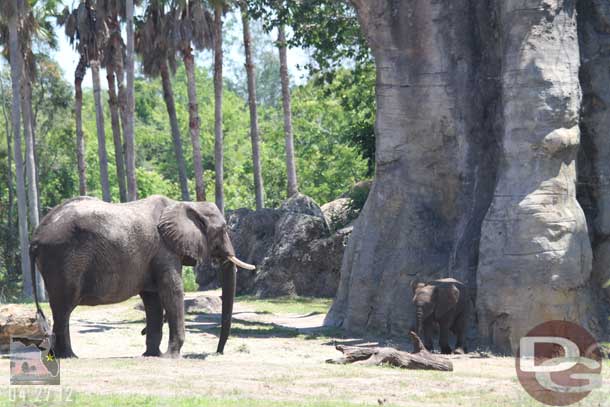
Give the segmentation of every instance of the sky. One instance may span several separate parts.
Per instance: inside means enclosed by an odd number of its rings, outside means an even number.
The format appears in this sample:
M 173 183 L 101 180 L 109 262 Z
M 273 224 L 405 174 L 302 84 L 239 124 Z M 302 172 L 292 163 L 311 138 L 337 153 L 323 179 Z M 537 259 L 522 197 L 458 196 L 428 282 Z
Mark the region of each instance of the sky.
M 52 56 L 58 63 L 62 69 L 64 77 L 69 83 L 73 83 L 74 79 L 74 71 L 78 63 L 78 54 L 71 46 L 68 39 L 63 33 L 63 27 L 56 27 L 58 43 L 58 49 L 52 52 Z M 298 66 L 303 66 L 309 61 L 309 57 L 306 51 L 300 48 L 293 48 L 288 50 L 288 56 L 289 70 L 294 84 L 301 84 L 306 80 L 307 72 L 303 68 L 299 69 Z M 235 66 L 243 66 L 245 59 L 241 42 L 237 41 L 229 48 L 225 48 L 225 59 L 231 59 L 236 62 Z M 235 13 L 229 13 L 225 19 L 232 20 L 232 24 L 226 24 L 225 27 L 230 27 L 231 32 L 225 33 L 236 38 L 242 38 L 241 22 Z M 196 52 L 197 63 L 207 65 L 211 68 L 213 63 L 212 53 L 209 51 L 204 52 Z M 86 76 L 83 82 L 83 87 L 88 88 L 92 88 L 91 75 L 90 70 L 87 70 Z M 101 80 L 102 88 L 107 89 L 107 84 L 105 80 Z M 270 40 L 277 37 L 276 32 L 272 32 Z

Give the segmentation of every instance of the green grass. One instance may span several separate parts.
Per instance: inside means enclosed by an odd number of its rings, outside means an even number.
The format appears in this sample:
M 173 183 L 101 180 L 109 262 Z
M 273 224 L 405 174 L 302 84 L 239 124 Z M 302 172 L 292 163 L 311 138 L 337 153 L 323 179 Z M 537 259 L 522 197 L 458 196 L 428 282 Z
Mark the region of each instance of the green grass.
M 0 406 L 85 406 L 92 407 L 121 406 L 131 407 L 140 406 L 163 407 L 168 406 L 191 407 L 312 407 L 351 407 L 364 405 L 338 401 L 273 401 L 236 398 L 184 397 L 183 396 L 171 397 L 134 395 L 136 394 L 110 395 L 74 394 L 64 390 L 63 395 L 60 395 L 60 390 L 51 389 L 48 401 L 46 389 L 40 393 L 38 389 L 29 388 L 23 393 L 20 388 L 10 395 L 6 392 L 0 395 Z
M 268 299 L 262 299 L 252 296 L 240 296 L 235 299 L 242 305 L 251 308 L 257 312 L 279 314 L 284 314 L 288 313 L 295 314 L 323 313 L 327 313 L 332 303 L 332 299 L 324 298 L 302 297 L 283 297 Z

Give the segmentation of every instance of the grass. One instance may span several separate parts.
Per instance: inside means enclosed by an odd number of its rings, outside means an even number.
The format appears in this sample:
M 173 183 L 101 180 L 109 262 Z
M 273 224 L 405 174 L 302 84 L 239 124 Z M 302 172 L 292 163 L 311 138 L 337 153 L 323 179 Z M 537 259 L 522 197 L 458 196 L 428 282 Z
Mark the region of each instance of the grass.
M 263 299 L 252 296 L 240 296 L 235 299 L 242 305 L 251 308 L 256 312 L 278 314 L 316 314 L 327 313 L 332 303 L 332 299 L 324 298 L 300 297 L 283 297 L 268 299 Z
M 94 395 L 90 394 L 74 393 L 59 388 L 50 391 L 30 388 L 25 390 L 18 388 L 12 394 L 7 392 L 0 395 L 0 406 L 65 406 L 69 405 L 95 407 L 119 406 L 131 407 L 140 406 L 163 407 L 167 406 L 190 407 L 351 407 L 365 405 L 338 401 L 274 401 L 238 398 L 185 397 L 181 396 L 175 397 L 151 396 L 128 394 Z

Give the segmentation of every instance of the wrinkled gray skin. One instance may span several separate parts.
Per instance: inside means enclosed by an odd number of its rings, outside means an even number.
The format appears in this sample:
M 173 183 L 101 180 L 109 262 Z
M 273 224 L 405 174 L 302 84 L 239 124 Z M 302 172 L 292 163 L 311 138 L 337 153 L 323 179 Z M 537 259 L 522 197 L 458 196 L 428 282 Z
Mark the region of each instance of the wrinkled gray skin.
M 467 317 L 467 299 L 466 286 L 455 279 L 448 278 L 436 280 L 428 283 L 413 283 L 413 303 L 416 308 L 416 314 L 417 332 L 428 350 L 433 350 L 433 335 L 435 322 L 439 324 L 440 336 L 439 341 L 442 354 L 448 354 L 452 353 L 449 343 L 449 331 L 453 332 L 457 339 L 455 353 L 466 353 L 465 336 Z
M 146 314 L 146 356 L 161 356 L 160 347 L 164 310 L 169 323 L 170 335 L 166 357 L 179 357 L 184 340 L 184 293 L 181 271 L 183 265 L 192 265 L 209 257 L 216 259 L 222 264 L 223 273 L 222 292 L 222 320 L 221 333 L 217 351 L 222 353 L 229 334 L 235 290 L 235 266 L 226 259 L 235 253 L 226 230 L 225 219 L 214 204 L 205 202 L 176 202 L 162 196 L 153 196 L 146 199 L 122 204 L 109 204 L 94 198 L 82 197 L 71 199 L 54 208 L 42 220 L 32 237 L 30 252 L 42 275 L 47 289 L 54 322 L 53 326 L 55 355 L 62 358 L 75 357 L 70 343 L 69 322 L 70 314 L 77 305 L 93 305 L 117 303 L 139 294 L 143 301 Z

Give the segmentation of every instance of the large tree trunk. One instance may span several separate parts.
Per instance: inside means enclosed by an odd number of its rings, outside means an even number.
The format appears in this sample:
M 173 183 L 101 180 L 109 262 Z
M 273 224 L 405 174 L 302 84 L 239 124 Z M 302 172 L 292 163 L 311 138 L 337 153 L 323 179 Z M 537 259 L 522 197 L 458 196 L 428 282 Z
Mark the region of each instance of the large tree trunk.
M 197 201 L 205 201 L 206 199 L 201 149 L 200 132 L 200 119 L 198 109 L 196 86 L 194 57 L 190 45 L 184 51 L 183 59 L 187 76 L 187 81 L 189 104 L 189 126 L 191 139 L 193 150 L 193 163 L 195 176 L 196 198 Z
M 215 35 L 214 42 L 214 81 L 215 103 L 215 197 L 216 205 L 223 214 L 224 212 L 224 165 L 223 130 L 222 126 L 223 116 L 222 108 L 223 98 L 223 61 L 222 38 L 222 11 L 223 7 L 220 3 L 215 6 L 214 19 L 214 31 Z
M 250 31 L 249 19 L 246 1 L 240 2 L 242 18 L 244 47 L 245 51 L 246 67 L 248 91 L 248 99 L 250 115 L 250 130 L 252 149 L 253 172 L 256 204 L 256 210 L 264 209 L 264 189 L 262 175 L 260 155 L 260 145 L 256 95 L 256 84 L 255 69 L 252 56 L 252 39 Z
M 610 43 L 608 39 L 610 35 L 610 6 L 607 2 L 592 0 L 582 0 L 578 3 L 578 28 L 581 47 L 581 58 L 582 64 L 580 75 L 583 97 L 581 119 L 581 146 L 578 163 L 578 197 L 587 218 L 593 253 L 592 275 L 594 284 L 601 287 L 610 281 L 610 201 L 610 140 L 607 135 L 610 128 L 610 58 Z M 599 300 L 593 302 L 599 306 L 608 307 L 610 289 L 606 289 L 605 301 Z M 607 327 L 608 323 L 606 318 L 599 321 Z
M 32 101 L 32 89 L 31 84 L 25 73 L 22 79 L 22 114 L 25 140 L 26 144 L 25 152 L 26 162 L 26 174 L 28 195 L 29 221 L 30 228 L 33 230 L 39 225 L 39 202 L 37 180 L 37 171 L 35 157 L 34 131 L 33 118 L 31 107 Z M 36 272 L 35 283 L 39 294 L 38 298 L 42 300 L 46 299 L 43 279 L 40 273 Z
M 76 146 L 77 162 L 79 181 L 79 193 L 82 197 L 87 195 L 86 167 L 85 152 L 85 143 L 82 125 L 82 82 L 86 73 L 86 64 L 85 59 L 82 55 L 75 70 L 75 108 L 76 130 Z
M 415 322 L 415 313 L 408 294 L 410 282 L 449 276 L 462 280 L 476 292 L 481 340 L 497 350 L 511 353 L 527 328 L 547 319 L 568 319 L 588 325 L 597 315 L 587 311 L 591 254 L 583 214 L 575 198 L 575 153 L 578 146 L 577 115 L 580 95 L 577 77 L 578 59 L 573 2 L 567 0 L 549 4 L 541 0 L 528 3 L 527 9 L 518 0 L 455 0 L 398 2 L 353 0 L 377 64 L 376 178 L 368 200 L 358 220 L 344 257 L 339 290 L 326 322 L 357 331 L 376 331 L 404 335 Z
M 579 47 L 577 35 L 575 2 L 570 0 L 529 2 L 526 9 L 520 0 L 498 1 L 498 35 L 502 59 L 501 91 L 503 127 L 500 131 L 502 152 L 494 198 L 482 226 L 479 265 L 477 279 L 477 302 L 480 336 L 495 349 L 504 352 L 516 351 L 520 340 L 533 326 L 548 320 L 570 320 L 596 332 L 596 313 L 592 311 L 590 280 L 592 256 L 585 217 L 576 197 L 576 157 L 580 142 L 579 117 L 581 94 L 578 77 L 579 63 Z
M 285 29 L 283 25 L 278 26 L 278 44 L 280 63 L 280 77 L 281 81 L 284 121 L 285 143 L 286 166 L 287 174 L 288 198 L 298 192 L 298 186 L 295 159 L 294 146 L 294 141 L 292 125 L 291 97 L 290 92 L 287 58 L 287 49 L 285 33 Z
M 19 235 L 21 260 L 21 266 L 24 297 L 31 298 L 33 293 L 30 267 L 28 226 L 24 168 L 21 143 L 21 111 L 20 107 L 21 99 L 21 77 L 23 69 L 23 65 L 18 34 L 18 1 L 15 0 L 13 13 L 9 16 L 8 22 L 12 91 L 12 110 L 11 114 L 12 128 L 14 139 L 14 154 L 16 174 L 16 182 L 18 209 Z
M 169 118 L 174 149 L 178 166 L 178 172 L 182 198 L 183 201 L 189 201 L 190 199 L 188 188 L 188 182 L 186 174 L 186 166 L 183 153 L 181 137 L 176 112 L 172 86 L 168 65 L 165 60 L 161 65 L 161 75 L 163 90 L 163 94 Z
M 121 126 L 119 116 L 119 110 L 115 78 L 114 66 L 109 64 L 106 69 L 108 85 L 108 93 L 109 97 L 108 101 L 111 118 L 111 122 L 115 154 L 116 167 L 120 198 L 120 202 L 127 202 L 127 197 L 125 171 L 125 167 L 123 155 L 123 149 L 121 137 Z
M 125 68 L 126 72 L 125 111 L 124 136 L 127 183 L 127 197 L 129 201 L 137 200 L 137 183 L 136 178 L 135 155 L 134 115 L 135 109 L 134 86 L 134 77 L 135 73 L 134 64 L 134 4 L 133 0 L 126 0 L 126 50 Z M 121 94 L 122 72 L 116 72 L 119 77 L 119 95 L 122 104 Z
M 92 76 L 94 100 L 95 105 L 98 146 L 98 151 L 100 174 L 100 178 L 103 200 L 107 202 L 111 202 L 111 197 L 108 173 L 108 161 L 106 147 L 104 121 L 104 115 L 101 97 L 101 88 L 99 71 L 100 67 L 99 61 L 95 60 L 90 61 Z

